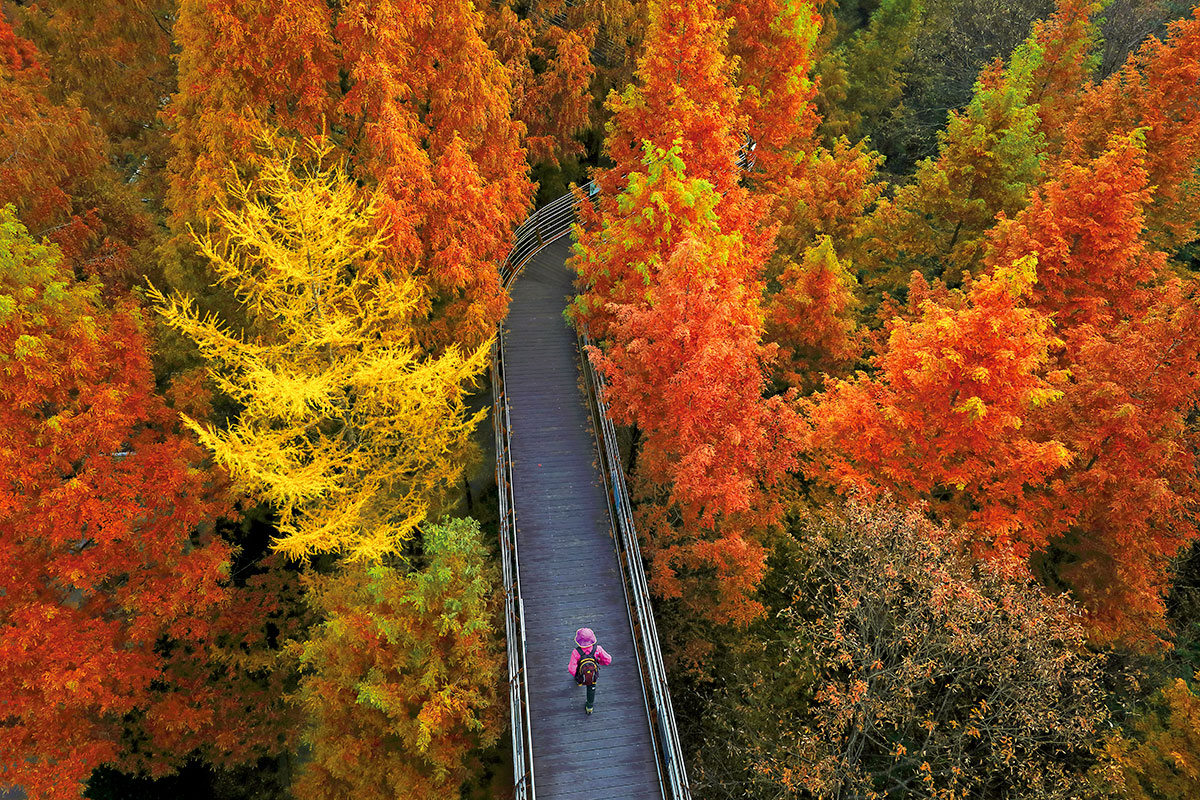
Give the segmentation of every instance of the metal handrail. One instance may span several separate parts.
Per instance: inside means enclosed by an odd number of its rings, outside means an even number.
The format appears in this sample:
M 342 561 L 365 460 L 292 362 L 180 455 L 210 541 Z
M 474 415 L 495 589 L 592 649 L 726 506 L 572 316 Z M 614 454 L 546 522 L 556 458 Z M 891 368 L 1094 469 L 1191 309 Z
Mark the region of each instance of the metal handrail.
M 514 778 L 514 800 L 534 800 L 535 786 L 531 728 L 529 724 L 526 641 L 523 603 L 521 595 L 510 443 L 510 407 L 504 385 L 504 329 L 500 325 L 492 352 L 491 372 L 493 393 L 493 418 L 497 459 L 497 475 L 502 574 L 505 592 L 505 614 Z
M 521 268 L 542 249 L 570 232 L 577 219 L 579 201 L 574 193 L 568 193 L 552 201 L 533 212 L 514 232 L 515 243 L 500 268 L 502 285 L 507 289 Z M 594 198 L 599 191 L 598 185 L 592 181 L 579 187 L 585 197 Z
M 579 333 L 581 360 L 606 485 L 613 522 L 615 547 L 626 578 L 628 609 L 643 680 L 643 691 L 665 797 L 671 800 L 690 800 L 691 795 L 666 674 L 633 515 L 614 425 L 609 415 L 604 377 L 592 367 L 586 351 L 593 344 L 585 327 Z
M 613 424 L 608 417 L 604 378 L 593 370 L 584 348 L 592 344 L 585 330 L 580 332 L 580 352 L 596 438 L 606 482 L 615 547 L 623 569 L 623 582 L 639 666 L 643 680 L 643 695 L 655 750 L 661 788 L 667 800 L 690 800 L 691 796 L 642 561 Z M 492 355 L 493 421 L 496 441 L 502 571 L 505 593 L 505 608 L 514 775 L 514 800 L 535 799 L 534 762 L 530 721 L 523 603 L 521 599 L 515 504 L 510 446 L 510 407 L 504 385 L 504 329 L 499 324 Z M 525 264 L 544 248 L 573 231 L 582 198 L 594 199 L 600 190 L 594 180 L 534 211 L 514 232 L 515 243 L 499 269 L 502 286 L 507 290 Z M 755 144 L 749 139 L 738 149 L 736 165 L 745 172 L 754 168 Z

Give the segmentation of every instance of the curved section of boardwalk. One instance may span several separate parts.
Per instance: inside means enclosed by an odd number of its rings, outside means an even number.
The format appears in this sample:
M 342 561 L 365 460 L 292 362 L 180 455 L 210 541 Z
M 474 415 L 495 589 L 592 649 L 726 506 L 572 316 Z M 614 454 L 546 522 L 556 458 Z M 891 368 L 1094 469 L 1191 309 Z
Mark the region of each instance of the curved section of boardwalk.
M 538 800 L 646 799 L 663 797 L 637 663 L 623 580 L 614 546 L 605 490 L 602 486 L 589 413 L 581 387 L 576 337 L 562 316 L 573 279 L 565 264 L 571 241 L 566 237 L 540 251 L 523 269 L 512 290 L 505 347 L 505 386 L 511 408 L 510 438 L 525 627 L 530 718 Z M 602 672 L 593 716 L 583 714 L 584 692 L 566 672 L 575 630 L 590 626 L 615 661 Z

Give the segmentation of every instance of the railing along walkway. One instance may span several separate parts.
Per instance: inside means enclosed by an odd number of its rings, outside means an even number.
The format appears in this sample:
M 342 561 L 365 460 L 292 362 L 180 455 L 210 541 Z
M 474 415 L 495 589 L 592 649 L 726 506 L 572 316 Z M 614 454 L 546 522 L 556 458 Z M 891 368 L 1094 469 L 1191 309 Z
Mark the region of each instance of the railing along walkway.
M 573 275 L 566 266 L 579 197 L 568 194 L 539 209 L 516 230 L 515 244 L 499 272 L 512 297 L 507 326 L 501 324 L 493 352 L 492 372 L 507 643 L 515 798 L 656 798 L 690 800 L 691 796 L 626 486 L 617 451 L 615 431 L 607 415 L 604 381 L 581 355 L 588 335 L 574 336 L 562 316 L 573 289 Z M 583 695 L 566 670 L 576 628 L 591 627 L 616 660 L 603 674 L 595 716 L 582 715 Z M 739 169 L 753 168 L 754 144 L 748 140 L 736 155 Z M 582 197 L 595 197 L 595 183 L 582 186 Z
M 573 279 L 565 264 L 570 242 L 565 237 L 541 250 L 527 263 L 513 288 L 504 346 L 504 380 L 509 412 L 512 493 L 514 498 L 525 647 L 527 710 L 537 799 L 658 798 L 664 797 L 621 569 L 615 549 L 605 483 L 601 474 L 589 410 L 582 390 L 577 339 L 562 317 Z M 592 627 L 615 663 L 603 669 L 593 716 L 583 714 L 584 692 L 566 672 L 575 630 Z

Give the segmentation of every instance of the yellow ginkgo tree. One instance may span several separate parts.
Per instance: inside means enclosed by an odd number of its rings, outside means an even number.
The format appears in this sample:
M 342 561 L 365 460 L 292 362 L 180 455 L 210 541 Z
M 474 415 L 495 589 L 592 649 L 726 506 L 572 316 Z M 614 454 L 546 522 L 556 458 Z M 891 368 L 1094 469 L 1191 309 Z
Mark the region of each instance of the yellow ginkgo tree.
M 376 199 L 353 183 L 319 140 L 298 147 L 265 145 L 253 176 L 234 178 L 227 203 L 217 212 L 220 234 L 194 235 L 219 284 L 231 289 L 247 310 L 251 330 L 237 333 L 211 315 L 201 315 L 191 297 L 150 292 L 166 322 L 195 342 L 216 385 L 241 408 L 234 422 L 223 429 L 185 417 L 186 422 L 244 490 L 278 508 L 280 519 L 276 550 L 301 561 L 323 553 L 339 554 L 353 561 L 372 561 L 398 551 L 461 477 L 471 446 L 470 433 L 484 413 L 469 414 L 463 399 L 486 364 L 489 343 L 467 352 L 451 345 L 435 356 L 423 353 L 415 340 L 413 322 L 421 297 L 406 265 L 387 260 L 386 238 L 378 232 Z

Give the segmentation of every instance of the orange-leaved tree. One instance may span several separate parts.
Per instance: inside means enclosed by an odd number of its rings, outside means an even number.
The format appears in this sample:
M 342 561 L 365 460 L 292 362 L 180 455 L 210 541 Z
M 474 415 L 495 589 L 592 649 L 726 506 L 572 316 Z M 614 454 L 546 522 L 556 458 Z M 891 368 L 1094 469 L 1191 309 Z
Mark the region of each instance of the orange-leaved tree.
M 120 760 L 132 730 L 149 732 L 154 749 L 154 731 L 192 732 L 211 730 L 213 710 L 208 703 L 193 704 L 192 690 L 206 686 L 186 678 L 196 659 L 203 663 L 217 614 L 225 602 L 230 547 L 214 535 L 215 518 L 228 507 L 221 479 L 204 464 L 204 454 L 156 394 L 142 316 L 131 302 L 108 308 L 95 281 L 78 282 L 55 245 L 34 242 L 9 208 L 0 209 L 0 424 L 4 432 L 0 460 L 5 478 L 0 487 L 0 584 L 0 656 L 6 665 L 0 677 L 0 703 L 5 709 L 0 731 L 0 784 L 20 786 L 31 798 L 75 798 L 94 767 Z M 186 754 L 173 752 L 159 770 Z
M 771 296 L 766 307 L 767 337 L 779 347 L 778 372 L 788 385 L 808 390 L 816 388 L 823 374 L 839 374 L 861 354 L 861 338 L 855 317 L 858 305 L 855 293 L 857 281 L 845 262 L 838 258 L 831 237 L 825 236 L 807 250 L 799 263 L 788 261 L 778 279 L 779 291 Z
M 513 228 L 525 216 L 532 192 L 521 142 L 522 126 L 513 117 L 510 75 L 481 36 L 482 14 L 467 0 L 353 1 L 342 4 L 260 2 L 213 5 L 189 0 L 182 4 L 176 30 L 181 47 L 179 91 L 168 110 L 177 155 L 171 161 L 174 285 L 195 295 L 207 290 L 207 271 L 193 251 L 186 225 L 214 222 L 232 166 L 252 161 L 253 140 L 264 124 L 285 134 L 314 135 L 324 131 L 356 181 L 377 192 L 380 213 L 373 224 L 388 234 L 387 247 L 420 284 L 421 347 L 435 351 L 456 343 L 472 348 L 488 338 L 507 307 L 494 264 L 506 253 Z
M 597 176 L 601 189 L 598 212 L 586 214 L 573 264 L 582 290 L 570 311 L 603 345 L 592 356 L 611 383 L 610 401 L 613 417 L 643 435 L 635 481 L 655 592 L 682 600 L 695 619 L 744 624 L 760 610 L 752 596 L 764 570 L 764 553 L 758 538 L 782 511 L 770 491 L 793 464 L 796 416 L 782 400 L 762 397 L 772 348 L 763 345 L 762 276 L 772 236 L 759 222 L 765 205 L 739 186 L 735 157 L 743 126 L 724 51 L 726 28 L 712 3 L 687 4 L 666 0 L 651 5 L 647 49 L 639 62 L 638 83 L 610 101 L 614 114 L 605 148 L 616 165 Z M 700 647 L 688 655 L 703 659 L 703 642 L 690 642 Z
M 337 104 L 344 128 L 357 136 L 337 143 L 349 156 L 352 175 L 370 185 L 378 185 L 382 227 L 390 235 L 388 246 L 400 263 L 410 263 L 422 290 L 421 313 L 427 322 L 418 331 L 424 347 L 437 350 L 454 343 L 473 348 L 489 338 L 507 306 L 495 266 L 509 250 L 512 231 L 526 214 L 532 194 L 521 140 L 522 126 L 513 117 L 510 75 L 481 36 L 482 15 L 468 0 L 391 0 L 383 3 L 353 0 L 338 12 L 335 29 L 348 88 Z
M 1153 196 L 1148 184 L 1144 132 L 1131 135 L 1113 137 L 1107 150 L 1087 165 L 1067 165 L 1031 197 L 1028 207 L 1012 219 L 1003 218 L 989 235 L 987 264 L 996 265 L 1030 253 L 1036 254 L 1040 265 L 1038 282 L 1033 286 L 1031 304 L 1055 316 L 1055 325 L 1064 336 L 1095 328 L 1105 329 L 1133 314 L 1147 302 L 1146 284 L 1164 268 L 1164 256 L 1148 247 L 1143 239 L 1144 209 Z
M 714 0 L 693 3 L 680 0 L 658 0 L 650 4 L 646 46 L 638 63 L 637 80 L 618 95 L 610 95 L 608 103 L 612 116 L 603 147 L 615 166 L 598 172 L 597 181 L 610 209 L 623 187 L 626 175 L 641 165 L 647 144 L 665 151 L 677 145 L 690 177 L 706 180 L 724 195 L 737 185 L 739 176 L 734 164 L 737 150 L 744 142 L 746 123 L 739 110 L 739 94 L 732 81 L 730 60 L 725 54 L 730 23 L 721 18 Z
M 682 162 L 671 154 L 647 159 L 649 176 L 633 175 L 627 202 L 642 205 L 652 197 L 677 199 L 689 193 L 702 218 L 686 227 L 679 243 L 662 255 L 643 297 L 609 303 L 610 324 L 606 349 L 591 356 L 609 382 L 612 412 L 617 423 L 638 425 L 642 445 L 635 480 L 640 524 L 648 542 L 652 589 L 665 598 L 681 597 L 692 612 L 715 622 L 745 624 L 761 610 L 753 595 L 766 567 L 759 534 L 783 514 L 776 488 L 788 471 L 796 468 L 797 417 L 781 396 L 764 400 L 764 380 L 771 349 L 762 343 L 763 315 L 756 272 L 762 263 L 736 233 L 727 233 L 710 217 L 718 198 L 704 182 L 686 179 Z M 607 229 L 614 238 L 620 235 L 616 224 Z
M 134 185 L 141 201 L 157 209 L 163 201 L 162 172 L 169 154 L 166 131 L 158 116 L 175 87 L 175 65 L 172 60 L 173 26 L 178 3 L 173 0 L 132 0 L 120 3 L 97 3 L 86 0 L 52 0 L 30 4 L 20 4 L 14 9 L 20 32 L 38 44 L 51 77 L 50 97 L 56 104 L 75 97 L 108 139 L 114 164 L 126 180 Z
M 886 188 L 877 173 L 884 158 L 861 142 L 853 146 L 843 136 L 829 148 L 821 146 L 806 152 L 797 152 L 792 155 L 799 163 L 792 177 L 778 192 L 773 218 L 781 224 L 776 237 L 777 259 L 785 257 L 796 260 L 822 236 L 831 236 L 836 254 L 844 258 L 855 258 L 869 222 L 869 215 Z M 751 191 L 758 187 L 752 182 Z
M 225 192 L 231 166 L 253 156 L 255 140 L 264 123 L 306 135 L 317 134 L 334 111 L 329 89 L 338 79 L 328 4 L 309 0 L 284 4 L 268 0 L 249 2 L 180 0 L 174 32 L 178 48 L 178 88 L 164 114 L 171 131 L 168 201 L 172 228 L 186 238 L 186 224 L 208 222 Z
M 1027 420 L 1036 409 L 1061 397 L 1062 375 L 1047 372 L 1051 349 L 1057 344 L 1050 319 L 1024 305 L 1038 277 L 1035 256 L 1010 261 L 971 283 L 969 287 L 922 300 L 911 320 L 900 314 L 888 322 L 885 346 L 871 361 L 875 372 L 835 383 L 805 404 L 812 427 L 808 475 L 845 493 L 860 492 L 869 497 L 888 493 L 906 502 L 925 501 L 934 515 L 954 525 L 966 525 L 973 533 L 972 543 L 981 554 L 1017 552 L 1022 558 L 1046 546 L 1046 521 L 1054 509 L 1042 488 L 1048 477 L 1071 460 L 1063 444 L 1030 435 Z
M 730 33 L 730 50 L 738 64 L 737 77 L 740 105 L 754 149 L 754 167 L 746 176 L 749 192 L 765 201 L 766 220 L 779 226 L 773 254 L 764 271 L 777 291 L 767 293 L 766 312 L 771 321 L 767 336 L 780 345 L 779 376 L 789 385 L 809 388 L 819 380 L 819 371 L 840 369 L 856 355 L 851 334 L 856 325 L 853 279 L 848 256 L 865 212 L 876 201 L 884 186 L 874 180 L 879 159 L 861 143 L 852 147 L 844 137 L 827 148 L 814 136 L 819 119 L 812 101 L 816 89 L 809 73 L 821 19 L 813 3 L 776 2 L 749 4 L 734 1 L 728 10 L 735 23 Z
M 205 312 L 213 312 L 237 328 L 246 325 L 237 299 L 218 287 L 205 259 L 197 252 L 190 229 L 209 230 L 221 203 L 230 201 L 225 190 L 234 170 L 252 162 L 256 138 L 267 125 L 285 135 L 315 136 L 334 120 L 334 100 L 330 94 L 340 75 L 331 30 L 331 11 L 326 3 L 306 0 L 284 4 L 271 0 L 235 1 L 180 0 L 173 30 L 177 48 L 177 88 L 162 114 L 170 137 L 170 155 L 166 168 L 166 206 L 169 234 L 159 251 L 166 284 L 195 298 Z M 182 358 L 167 352 L 173 362 Z
M 1069 556 L 1046 567 L 1084 600 L 1092 615 L 1094 632 L 1102 638 L 1146 642 L 1162 631 L 1168 561 L 1199 534 L 1193 517 L 1200 502 L 1200 483 L 1196 478 L 1195 433 L 1187 423 L 1200 394 L 1200 308 L 1195 280 L 1174 278 L 1164 256 L 1147 243 L 1144 214 L 1153 204 L 1144 138 L 1140 133 L 1112 138 L 1109 148 L 1088 165 L 1064 167 L 1060 178 L 1043 187 L 1023 214 L 1002 223 L 993 234 L 989 260 L 1001 264 L 1035 252 L 1041 266 L 1030 304 L 1054 320 L 1062 343 L 1053 351 L 1054 367 L 1069 374 L 1062 401 L 1043 408 L 1028 421 L 1035 435 L 1062 440 L 1074 457 L 1052 485 L 1059 507 L 1057 522 L 1063 538 L 1054 545 Z
M 729 35 L 729 50 L 737 65 L 736 81 L 739 88 L 740 113 L 745 117 L 748 135 L 755 144 L 754 186 L 759 191 L 778 196 L 787 194 L 787 186 L 806 163 L 801 155 L 816 150 L 815 133 L 819 120 L 812 100 L 816 90 L 810 75 L 812 56 L 820 26 L 820 17 L 812 3 L 777 0 L 750 3 L 743 0 L 733 0 L 726 11 L 734 23 Z
M 1037 106 L 1038 132 L 1042 134 L 1049 158 L 1053 161 L 1062 150 L 1064 128 L 1076 113 L 1085 87 L 1090 86 L 1099 58 L 1096 45 L 1099 38 L 1099 15 L 1105 4 L 1099 0 L 1057 0 L 1055 12 L 1047 19 L 1036 22 L 1030 35 L 1010 60 L 1015 63 L 1027 58 L 1033 62 L 1029 79 L 1030 87 L 1028 101 Z
M 988 273 L 971 284 L 966 311 L 944 308 L 961 292 L 927 292 L 914 282 L 909 312 L 893 319 L 876 363 L 878 375 L 836 385 L 812 407 L 815 461 L 811 475 L 847 490 L 890 491 L 907 501 L 925 500 L 936 515 L 964 525 L 977 549 L 987 556 L 999 544 L 1030 560 L 1040 578 L 1055 588 L 1070 588 L 1088 609 L 1094 637 L 1150 645 L 1162 631 L 1168 561 L 1198 535 L 1193 518 L 1200 497 L 1195 468 L 1195 429 L 1187 422 L 1200 394 L 1200 314 L 1195 283 L 1171 276 L 1163 254 L 1146 245 L 1142 214 L 1150 199 L 1142 136 L 1115 136 L 1107 150 L 1088 165 L 1063 167 L 1060 179 L 1048 182 L 1014 220 L 1003 219 L 989 238 Z M 1028 272 L 1010 301 L 995 292 L 1023 264 Z M 962 326 L 980 310 L 976 331 Z M 979 305 L 989 293 L 1002 306 Z
M 1191 18 L 1171 24 L 1166 42 L 1151 36 L 1126 62 L 1123 67 L 1100 84 L 1087 88 L 1064 132 L 1065 144 L 1060 159 L 1082 165 L 1108 148 L 1110 137 L 1145 128 L 1145 165 L 1152 194 L 1144 213 L 1150 243 L 1168 252 L 1200 236 L 1200 192 L 1196 185 L 1196 172 L 1200 165 L 1200 105 L 1196 101 L 1197 86 L 1200 81 L 1200 7 Z
M 744 143 L 744 122 L 737 110 L 738 93 L 732 82 L 729 60 L 724 56 L 728 24 L 719 20 L 715 2 L 690 3 L 663 0 L 650 4 L 647 46 L 638 64 L 638 81 L 607 100 L 613 114 L 604 147 L 613 167 L 596 171 L 600 194 L 595 212 L 585 204 L 583 225 L 577 232 L 579 256 L 573 261 L 582 290 L 573 307 L 577 320 L 586 321 L 596 339 L 606 339 L 609 319 L 606 304 L 637 299 L 654 280 L 657 266 L 683 237 L 691 222 L 702 222 L 705 215 L 719 215 L 723 230 L 739 229 L 751 249 L 767 253 L 771 236 L 760 225 L 765 204 L 740 186 L 735 154 Z M 662 161 L 670 152 L 689 178 L 701 181 L 715 192 L 716 207 L 698 211 L 694 199 L 699 183 L 665 198 L 655 198 L 634 185 L 646 181 L 646 158 Z
M 556 7 L 539 4 L 533 16 L 520 16 L 514 8 L 517 0 L 483 5 L 485 39 L 511 76 L 514 114 L 525 126 L 524 141 L 531 163 L 545 162 L 557 166 L 563 161 L 584 155 L 584 148 L 574 137 L 590 126 L 592 111 L 591 87 L 596 72 L 590 52 L 596 44 L 597 25 L 571 25 L 567 15 L 579 5 Z

